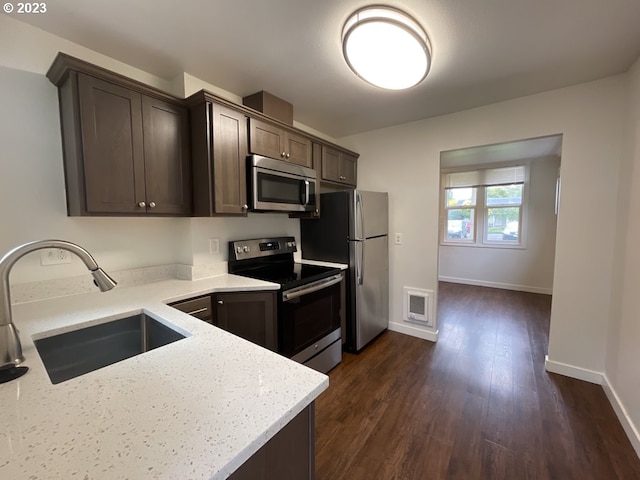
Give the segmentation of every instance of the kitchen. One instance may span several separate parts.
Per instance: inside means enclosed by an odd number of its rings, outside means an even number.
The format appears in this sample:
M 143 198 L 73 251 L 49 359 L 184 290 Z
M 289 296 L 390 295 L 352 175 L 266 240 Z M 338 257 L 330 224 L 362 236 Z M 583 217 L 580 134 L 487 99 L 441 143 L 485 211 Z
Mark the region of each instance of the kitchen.
M 390 306 L 392 329 L 401 326 L 402 286 L 407 285 L 437 290 L 437 239 L 433 225 L 437 225 L 438 183 L 438 160 L 440 151 L 557 133 L 564 133 L 563 172 L 563 209 L 558 228 L 557 260 L 549 358 L 567 374 L 593 380 L 608 378 L 633 423 L 638 424 L 638 394 L 630 382 L 637 332 L 629 322 L 632 293 L 631 267 L 636 258 L 613 233 L 617 219 L 607 213 L 616 210 L 618 189 L 635 201 L 633 185 L 620 182 L 619 177 L 631 182 L 631 175 L 623 175 L 638 157 L 632 140 L 622 134 L 633 127 L 634 117 L 626 118 L 625 107 L 637 89 L 637 76 L 623 74 L 576 86 L 377 131 L 344 138 L 340 143 L 361 154 L 358 175 L 359 188 L 390 193 L 390 231 L 404 233 L 404 244 L 390 247 Z M 251 238 L 258 234 L 299 236 L 298 221 L 274 214 L 250 214 L 249 223 L 243 218 L 153 218 L 142 221 L 131 218 L 66 218 L 63 174 L 56 91 L 43 75 L 59 50 L 84 58 L 144 82 L 167 88 L 170 82 L 4 16 L 0 30 L 3 62 L 3 110 L 2 123 L 3 165 L 12 175 L 2 175 L 3 252 L 28 240 L 50 237 L 71 238 L 89 248 L 108 272 L 171 264 L 192 265 L 205 272 L 215 272 L 225 260 L 223 247 L 217 255 L 209 253 L 209 238 L 218 238 L 222 247 L 230 240 Z M 25 258 L 12 274 L 12 284 L 87 276 L 80 263 L 42 269 L 39 258 Z M 585 207 L 604 223 L 600 229 L 610 235 L 592 238 L 583 211 Z M 408 168 L 396 168 L 396 160 L 399 151 Z M 187 74 L 181 80 L 184 85 L 197 81 Z M 425 251 L 420 263 L 415 262 L 416 251 Z M 582 331 L 580 343 L 575 343 L 575 331 Z M 620 218 L 633 209 L 621 208 Z M 18 299 L 18 288 L 13 288 L 12 295 Z M 584 280 L 576 289 L 575 278 Z

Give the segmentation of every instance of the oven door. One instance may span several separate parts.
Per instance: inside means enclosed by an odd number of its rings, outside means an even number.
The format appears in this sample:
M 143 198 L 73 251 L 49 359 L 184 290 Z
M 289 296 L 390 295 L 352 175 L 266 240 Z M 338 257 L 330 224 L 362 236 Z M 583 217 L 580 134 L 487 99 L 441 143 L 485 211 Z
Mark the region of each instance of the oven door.
M 279 351 L 284 355 L 290 358 L 340 328 L 340 317 L 341 295 L 340 283 L 342 279 L 342 274 L 337 274 L 294 289 L 283 292 L 279 317 Z
M 258 165 L 252 164 L 251 168 L 250 189 L 249 194 L 252 210 L 259 211 L 312 212 L 316 210 L 317 194 L 315 171 L 297 165 L 261 157 Z M 269 168 L 265 168 L 261 164 L 266 164 Z

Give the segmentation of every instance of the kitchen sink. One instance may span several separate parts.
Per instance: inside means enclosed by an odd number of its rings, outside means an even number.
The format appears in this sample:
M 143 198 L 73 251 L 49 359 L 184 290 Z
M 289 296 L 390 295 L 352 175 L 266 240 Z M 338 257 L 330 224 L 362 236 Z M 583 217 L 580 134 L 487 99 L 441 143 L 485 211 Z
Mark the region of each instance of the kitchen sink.
M 135 315 L 33 341 L 52 383 L 56 384 L 82 375 L 185 338 L 185 336 L 144 313 Z

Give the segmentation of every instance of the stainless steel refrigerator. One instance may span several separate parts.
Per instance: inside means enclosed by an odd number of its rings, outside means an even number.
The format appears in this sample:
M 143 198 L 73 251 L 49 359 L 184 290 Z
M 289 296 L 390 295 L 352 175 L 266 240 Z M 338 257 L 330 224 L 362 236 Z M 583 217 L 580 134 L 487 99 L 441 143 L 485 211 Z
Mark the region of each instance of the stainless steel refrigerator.
M 388 193 L 350 190 L 322 193 L 320 201 L 320 218 L 301 220 L 301 246 L 303 258 L 348 264 L 346 287 L 346 308 L 344 350 L 355 352 L 360 350 L 388 327 L 389 276 L 388 223 Z

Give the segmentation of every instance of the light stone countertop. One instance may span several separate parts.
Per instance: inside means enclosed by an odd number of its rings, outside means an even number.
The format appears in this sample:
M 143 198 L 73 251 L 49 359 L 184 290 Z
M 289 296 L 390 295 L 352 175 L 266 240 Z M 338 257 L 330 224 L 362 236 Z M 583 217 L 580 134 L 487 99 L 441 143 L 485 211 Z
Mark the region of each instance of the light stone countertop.
M 328 377 L 170 307 L 166 303 L 216 291 L 277 290 L 277 284 L 226 274 L 197 281 L 169 280 L 129 287 L 118 287 L 107 293 L 97 292 L 13 305 L 13 319 L 20 333 L 28 373 L 19 379 L 0 385 L 0 479 L 66 478 L 93 479 L 225 479 L 328 387 Z M 56 385 L 52 385 L 33 343 L 35 339 L 126 316 L 142 311 L 186 334 L 187 338 Z

